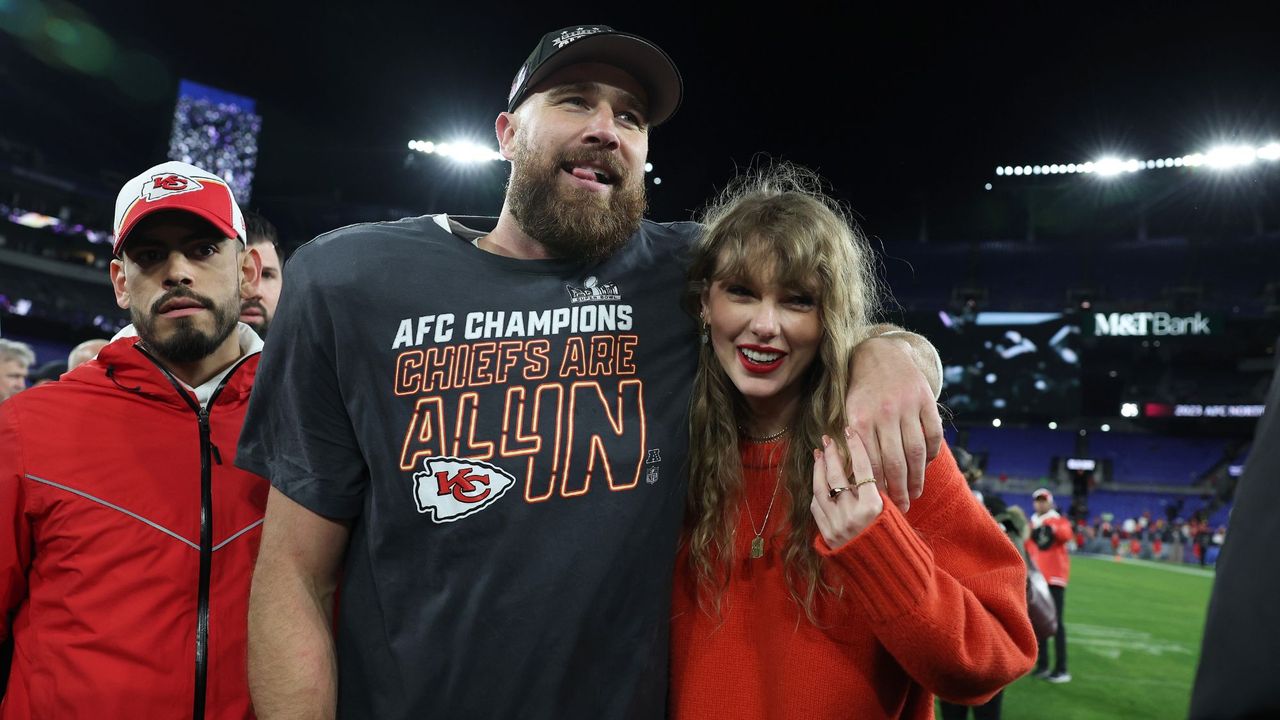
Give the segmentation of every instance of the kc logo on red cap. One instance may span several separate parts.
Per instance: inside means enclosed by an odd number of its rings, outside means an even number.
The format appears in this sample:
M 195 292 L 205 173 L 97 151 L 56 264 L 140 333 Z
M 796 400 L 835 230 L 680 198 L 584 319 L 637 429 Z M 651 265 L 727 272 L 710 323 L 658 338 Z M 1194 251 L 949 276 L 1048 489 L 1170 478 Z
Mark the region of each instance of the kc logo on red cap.
M 203 189 L 203 185 L 194 179 L 180 174 L 169 173 L 153 175 L 150 182 L 143 186 L 143 198 L 150 203 L 162 198 L 187 192 L 195 192 Z

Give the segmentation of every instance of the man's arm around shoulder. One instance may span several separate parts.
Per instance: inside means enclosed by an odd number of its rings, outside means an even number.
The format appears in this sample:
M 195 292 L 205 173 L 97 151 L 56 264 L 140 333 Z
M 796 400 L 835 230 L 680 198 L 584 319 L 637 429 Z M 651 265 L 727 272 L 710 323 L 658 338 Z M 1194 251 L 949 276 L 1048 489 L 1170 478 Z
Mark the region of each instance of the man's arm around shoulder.
M 315 514 L 272 487 L 268 500 L 260 549 L 250 593 L 248 628 L 249 685 L 256 715 L 262 720 L 335 718 L 337 693 L 337 670 L 332 631 L 333 603 L 338 569 L 348 543 L 349 525 Z

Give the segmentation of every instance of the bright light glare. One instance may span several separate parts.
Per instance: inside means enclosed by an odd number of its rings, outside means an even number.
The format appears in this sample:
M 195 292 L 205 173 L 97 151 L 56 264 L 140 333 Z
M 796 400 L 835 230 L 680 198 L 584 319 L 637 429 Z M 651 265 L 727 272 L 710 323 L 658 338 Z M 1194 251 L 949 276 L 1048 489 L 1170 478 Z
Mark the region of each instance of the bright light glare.
M 492 161 L 504 161 L 505 159 L 500 153 L 484 146 L 467 141 L 462 141 L 450 143 L 438 143 L 431 141 L 414 140 L 409 142 L 409 148 L 427 154 L 436 154 L 461 164 L 476 164 Z
M 992 420 L 992 426 L 998 428 L 1002 425 L 1001 419 L 997 418 Z
M 1254 162 L 1256 155 L 1255 149 L 1249 146 L 1239 145 L 1221 146 L 1211 148 L 1204 156 L 1205 165 L 1217 169 L 1227 169 L 1246 166 Z
M 1104 424 L 1099 428 L 1103 432 L 1109 432 L 1111 428 L 1109 424 Z
M 1094 167 L 1097 174 L 1101 176 L 1108 177 L 1117 175 L 1124 171 L 1124 163 L 1117 158 L 1108 156 L 1100 159 L 1094 163 Z
M 1133 418 L 1137 417 L 1139 413 L 1139 409 L 1137 403 L 1123 403 L 1120 412 L 1123 417 L 1129 418 Z
M 653 164 L 651 163 L 646 162 L 644 166 L 644 170 L 646 173 L 654 171 L 653 170 Z
M 1179 157 L 1170 157 L 1143 160 L 1132 158 L 1123 160 L 1114 156 L 1105 156 L 1096 160 L 1080 163 L 1013 166 L 997 166 L 995 170 L 997 176 L 1055 174 L 1096 174 L 1102 177 L 1113 177 L 1122 173 L 1134 173 L 1142 170 L 1189 167 L 1206 167 L 1218 170 L 1246 167 L 1258 161 L 1280 161 L 1280 142 L 1272 141 L 1256 147 L 1244 144 L 1215 146 L 1202 153 L 1198 152 Z
M 1056 430 L 1058 428 L 1058 424 L 1054 421 L 1050 421 L 1048 424 L 1048 428 L 1052 430 Z

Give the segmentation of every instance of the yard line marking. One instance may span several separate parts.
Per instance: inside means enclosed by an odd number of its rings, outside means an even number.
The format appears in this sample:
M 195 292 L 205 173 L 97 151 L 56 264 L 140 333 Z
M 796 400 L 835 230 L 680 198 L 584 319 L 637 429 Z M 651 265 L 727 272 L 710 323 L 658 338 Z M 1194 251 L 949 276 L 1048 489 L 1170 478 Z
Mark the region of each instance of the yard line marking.
M 1211 578 L 1215 577 L 1215 571 L 1208 569 L 1185 567 L 1173 564 L 1132 558 L 1120 558 L 1116 556 L 1081 553 L 1075 553 L 1079 557 L 1098 560 L 1107 560 L 1127 564 L 1133 566 L 1144 567 L 1193 576 Z

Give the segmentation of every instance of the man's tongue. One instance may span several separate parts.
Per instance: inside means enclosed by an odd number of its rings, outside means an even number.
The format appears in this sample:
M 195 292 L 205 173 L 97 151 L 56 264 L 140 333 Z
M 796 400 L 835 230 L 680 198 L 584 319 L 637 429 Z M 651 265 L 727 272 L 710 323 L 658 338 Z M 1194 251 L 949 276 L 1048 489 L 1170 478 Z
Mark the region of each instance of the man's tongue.
M 576 177 L 589 181 L 598 182 L 596 171 L 587 168 L 579 167 L 574 167 L 572 170 L 572 174 Z

